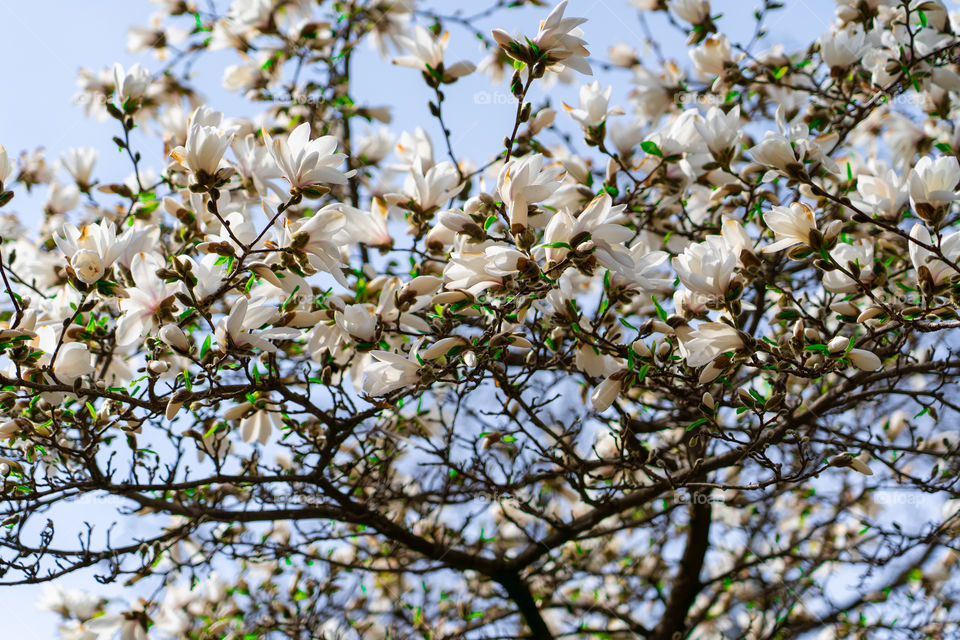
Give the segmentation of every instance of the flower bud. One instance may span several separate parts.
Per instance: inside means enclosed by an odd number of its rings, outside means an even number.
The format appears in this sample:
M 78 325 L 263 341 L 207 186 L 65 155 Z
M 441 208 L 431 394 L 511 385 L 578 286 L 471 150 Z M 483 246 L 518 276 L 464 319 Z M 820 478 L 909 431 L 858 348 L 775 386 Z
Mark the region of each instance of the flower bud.
M 166 362 L 157 360 L 149 361 L 148 367 L 149 371 L 155 375 L 159 375 L 166 372 L 169 368 L 169 366 Z
M 882 363 L 879 357 L 875 354 L 869 351 L 861 349 L 852 349 L 847 355 L 851 363 L 857 368 L 863 371 L 875 371 L 881 368 Z
M 180 351 L 188 352 L 190 348 L 190 344 L 185 334 L 179 326 L 172 324 L 167 324 L 160 328 L 158 335 L 160 339 L 169 346 Z
M 843 352 L 849 344 L 850 340 L 844 336 L 838 336 L 829 341 L 827 348 L 830 354 L 837 354 Z

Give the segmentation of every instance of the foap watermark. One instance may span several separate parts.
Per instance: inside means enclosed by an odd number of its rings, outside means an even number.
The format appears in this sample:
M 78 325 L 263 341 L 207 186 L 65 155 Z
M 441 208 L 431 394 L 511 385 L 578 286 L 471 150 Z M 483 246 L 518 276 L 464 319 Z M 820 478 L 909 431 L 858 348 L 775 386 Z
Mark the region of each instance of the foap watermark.
M 672 492 L 673 502 L 677 504 L 696 504 L 700 505 L 704 504 L 721 503 L 727 502 L 724 496 L 725 491 L 711 490 L 698 490 L 690 488 L 680 488 Z
M 488 91 L 479 91 L 474 94 L 474 103 L 478 105 L 516 105 L 516 99 L 510 92 Z
M 112 100 L 113 95 L 104 92 L 94 91 L 84 91 L 73 96 L 71 100 L 72 104 L 77 105 L 104 105 Z
M 285 92 L 274 94 L 266 94 L 264 97 L 265 100 L 279 104 L 294 105 L 305 105 L 318 106 L 326 102 L 322 96 L 311 96 L 303 93 L 295 92 L 293 93 Z
M 874 493 L 872 497 L 875 504 L 886 506 L 897 506 L 908 505 L 917 506 L 925 504 L 930 498 L 926 494 L 913 492 L 882 491 Z

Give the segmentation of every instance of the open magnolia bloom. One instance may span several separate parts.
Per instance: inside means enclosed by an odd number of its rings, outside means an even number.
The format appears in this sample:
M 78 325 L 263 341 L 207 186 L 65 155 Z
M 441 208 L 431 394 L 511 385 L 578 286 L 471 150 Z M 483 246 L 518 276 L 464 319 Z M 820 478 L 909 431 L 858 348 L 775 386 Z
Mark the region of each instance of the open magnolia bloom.
M 618 107 L 607 109 L 612 90 L 612 85 L 601 89 L 600 82 L 596 81 L 589 85 L 583 85 L 580 90 L 579 101 L 579 108 L 574 108 L 563 103 L 564 108 L 574 120 L 584 127 L 597 127 L 604 123 L 609 115 L 623 115 L 623 110 Z
M 233 306 L 229 315 L 221 320 L 215 332 L 222 349 L 226 350 L 228 346 L 243 349 L 258 349 L 269 352 L 276 351 L 276 346 L 270 341 L 300 338 L 301 332 L 295 328 L 276 327 L 262 330 L 258 329 L 266 324 L 270 324 L 279 316 L 276 308 L 267 304 L 250 304 L 246 298 L 240 297 Z
M 153 231 L 141 229 L 127 229 L 118 237 L 116 228 L 113 224 L 104 222 L 85 225 L 79 229 L 67 221 L 53 237 L 56 245 L 66 256 L 77 278 L 89 285 L 97 282 L 116 261 L 120 260 L 129 266 L 131 257 L 147 247 L 152 240 Z
M 910 237 L 918 241 L 910 244 L 909 249 L 909 256 L 921 285 L 927 284 L 935 288 L 956 279 L 960 276 L 956 261 L 960 258 L 960 233 L 956 232 L 944 235 L 934 241 L 926 227 L 918 222 L 910 231 Z
M 521 230 L 527 227 L 528 207 L 544 200 L 559 188 L 564 169 L 560 166 L 544 167 L 545 157 L 539 153 L 521 158 L 515 158 L 504 164 L 498 175 L 497 186 L 498 193 L 507 207 L 511 228 Z
M 539 31 L 526 48 L 502 29 L 495 29 L 492 33 L 496 41 L 508 56 L 521 62 L 544 62 L 548 68 L 559 72 L 566 67 L 592 76 L 592 70 L 586 58 L 589 53 L 582 38 L 583 31 L 577 26 L 586 22 L 587 18 L 569 18 L 563 16 L 567 6 L 567 0 L 562 0 L 553 9 L 547 18 L 541 22 Z
M 418 355 L 419 345 L 415 345 L 406 356 L 388 351 L 371 351 L 370 356 L 375 361 L 367 366 L 367 370 L 363 379 L 363 392 L 371 396 L 380 396 L 405 387 L 416 385 L 420 379 L 421 364 Z
M 436 39 L 422 26 L 416 25 L 410 37 L 404 36 L 395 36 L 396 42 L 410 54 L 393 60 L 395 64 L 419 69 L 443 82 L 448 83 L 474 71 L 476 67 L 473 63 L 466 61 L 460 61 L 448 67 L 444 65 L 444 52 L 450 37 L 449 31 Z
M 233 135 L 222 133 L 212 126 L 202 126 L 199 122 L 195 122 L 190 128 L 186 140 L 185 146 L 178 147 L 171 152 L 171 156 L 179 163 L 189 169 L 199 181 L 208 180 L 216 174 L 224 154 L 232 141 Z
M 267 147 L 282 172 L 282 177 L 290 183 L 291 189 L 299 190 L 331 184 L 344 184 L 352 172 L 343 172 L 336 168 L 347 158 L 344 154 L 336 153 L 338 142 L 334 136 L 323 136 L 311 140 L 311 128 L 308 123 L 302 123 L 285 138 L 274 139 L 268 132 L 264 132 Z
M 469 12 L 416 0 L 150 0 L 156 13 L 126 39 L 140 65 L 81 71 L 77 101 L 93 119 L 58 141 L 14 109 L 1 132 L 36 136 L 27 150 L 0 148 L 0 586 L 48 583 L 38 616 L 7 616 L 6 635 L 85 640 L 272 640 L 432 638 L 720 640 L 960 638 L 960 501 L 960 163 L 960 16 L 943 0 L 839 0 L 829 27 L 772 1 L 759 8 L 700 0 L 613 0 L 595 5 L 562 1 L 488 2 Z M 37 45 L 10 28 L 3 36 L 26 62 Z M 640 26 L 644 38 L 611 42 L 618 19 Z M 11 96 L 40 95 L 9 73 L 4 89 Z M 43 44 L 58 47 L 57 14 L 50 13 Z M 7 603 L 34 596 L 7 590 Z M 46 100 L 40 119 L 61 108 Z M 100 136 L 103 145 L 68 147 Z

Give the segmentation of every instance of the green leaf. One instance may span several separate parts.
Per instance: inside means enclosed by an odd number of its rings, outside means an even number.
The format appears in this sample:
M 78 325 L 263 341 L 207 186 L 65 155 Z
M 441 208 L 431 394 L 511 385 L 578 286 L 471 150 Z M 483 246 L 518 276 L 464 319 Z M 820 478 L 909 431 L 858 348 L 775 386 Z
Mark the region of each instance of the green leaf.
M 652 155 L 663 158 L 663 153 L 659 147 L 655 142 L 649 140 L 641 142 L 641 149 L 648 154 Z
M 655 297 L 651 297 L 656 310 L 657 315 L 662 321 L 666 321 L 667 315 L 665 311 L 661 306 Z
M 211 346 L 211 337 L 208 333 L 201 347 L 200 352 L 200 358 L 203 359 L 206 354 L 209 350 Z

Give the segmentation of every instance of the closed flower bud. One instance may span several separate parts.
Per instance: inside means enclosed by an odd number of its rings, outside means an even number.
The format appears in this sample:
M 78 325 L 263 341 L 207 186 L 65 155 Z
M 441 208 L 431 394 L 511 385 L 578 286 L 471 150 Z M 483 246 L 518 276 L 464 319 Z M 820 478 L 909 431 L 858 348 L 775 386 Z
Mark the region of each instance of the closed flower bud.
M 602 412 L 609 408 L 619 395 L 621 388 L 621 381 L 626 372 L 620 371 L 608 377 L 595 388 L 591 396 L 591 402 L 594 408 L 598 412 Z
M 649 347 L 641 340 L 637 340 L 632 343 L 631 347 L 635 354 L 641 357 L 647 358 L 651 358 L 653 355 Z
M 880 358 L 875 354 L 869 351 L 861 349 L 852 349 L 847 355 L 851 363 L 857 368 L 863 371 L 874 371 L 880 369 L 882 365 Z
M 157 375 L 164 373 L 169 369 L 169 365 L 165 362 L 157 360 L 149 361 L 148 367 L 149 371 L 154 374 Z
M 249 410 L 253 408 L 253 404 L 247 401 L 229 408 L 223 415 L 223 419 L 227 421 L 238 419 L 244 416 Z
M 883 308 L 876 306 L 871 306 L 864 310 L 857 318 L 856 323 L 863 323 L 884 313 Z
M 702 406 L 706 408 L 712 412 L 715 408 L 715 402 L 713 396 L 708 392 L 704 392 L 701 401 Z
M 188 352 L 190 348 L 190 344 L 185 334 L 179 326 L 172 324 L 166 324 L 159 331 L 159 338 L 167 345 L 184 352 Z
M 849 338 L 842 336 L 837 336 L 829 341 L 827 348 L 830 354 L 837 354 L 842 352 L 846 349 L 850 342 Z
M 183 402 L 176 402 L 175 398 L 171 398 L 167 405 L 165 412 L 165 416 L 167 420 L 172 420 L 176 416 L 180 409 L 183 405 Z
M 858 316 L 860 312 L 858 307 L 850 302 L 846 301 L 843 301 L 832 304 L 829 308 L 840 315 L 854 317 Z

